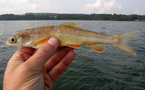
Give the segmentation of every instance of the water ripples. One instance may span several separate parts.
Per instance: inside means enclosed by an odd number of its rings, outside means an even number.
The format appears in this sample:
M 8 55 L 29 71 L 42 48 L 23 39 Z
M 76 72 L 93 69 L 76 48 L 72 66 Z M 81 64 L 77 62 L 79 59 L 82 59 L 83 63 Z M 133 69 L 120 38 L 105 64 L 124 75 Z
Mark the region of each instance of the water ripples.
M 9 59 L 18 48 L 14 47 L 5 46 L 4 43 L 7 38 L 16 32 L 25 29 L 34 27 L 52 25 L 56 25 L 61 24 L 67 22 L 78 22 L 82 23 L 81 28 L 90 30 L 92 31 L 101 32 L 109 35 L 118 34 L 128 31 L 138 30 L 140 31 L 140 35 L 131 41 L 129 44 L 134 50 L 136 53 L 136 55 L 130 55 L 115 47 L 110 45 L 106 45 L 106 50 L 102 53 L 98 53 L 94 51 L 87 46 L 81 46 L 81 49 L 75 49 L 76 55 L 76 56 L 72 63 L 62 75 L 58 78 L 54 84 L 53 90 L 144 90 L 145 88 L 145 59 L 144 61 L 145 55 L 145 22 L 120 22 L 114 21 L 116 22 L 110 21 L 52 21 L 48 20 L 50 21 L 1 21 L 0 24 L 1 33 L 0 34 L 0 67 L 1 65 L 0 72 L 0 89 L 2 88 L 2 84 L 4 71 L 7 63 Z

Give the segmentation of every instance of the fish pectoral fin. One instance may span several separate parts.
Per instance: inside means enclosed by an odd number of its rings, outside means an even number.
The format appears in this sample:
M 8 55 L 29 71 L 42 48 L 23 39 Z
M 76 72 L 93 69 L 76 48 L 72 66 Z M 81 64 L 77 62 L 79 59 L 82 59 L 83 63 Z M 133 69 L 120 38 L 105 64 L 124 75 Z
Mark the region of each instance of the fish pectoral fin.
M 72 26 L 81 25 L 81 23 L 70 22 L 68 23 L 64 23 L 60 25 L 67 25 Z
M 90 48 L 98 52 L 103 52 L 105 50 L 104 45 L 106 44 L 98 44 L 94 45 L 88 45 Z
M 50 38 L 49 36 L 42 38 L 35 41 L 33 44 L 36 46 L 43 43 L 44 42 Z
M 66 45 L 67 47 L 76 48 L 80 48 L 79 45 Z

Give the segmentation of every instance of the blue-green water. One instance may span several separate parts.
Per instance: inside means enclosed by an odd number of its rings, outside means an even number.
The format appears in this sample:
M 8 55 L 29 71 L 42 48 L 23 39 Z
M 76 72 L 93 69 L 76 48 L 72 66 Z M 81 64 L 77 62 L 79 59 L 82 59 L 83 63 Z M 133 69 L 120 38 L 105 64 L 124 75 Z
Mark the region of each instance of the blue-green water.
M 34 27 L 52 25 L 56 25 L 61 24 L 65 22 L 78 22 L 82 23 L 81 28 L 91 30 L 91 31 L 102 32 L 109 35 L 118 34 L 128 31 L 138 30 L 140 31 L 140 35 L 138 36 L 129 43 L 129 45 L 133 48 L 136 53 L 136 55 L 130 55 L 113 46 L 109 45 L 106 45 L 106 51 L 102 53 L 99 53 L 92 50 L 89 47 L 85 46 L 81 46 L 81 49 L 75 49 L 76 55 L 76 56 L 72 63 L 62 75 L 58 78 L 54 84 L 53 89 L 54 90 L 145 90 L 145 22 L 129 22 L 107 21 L 0 21 L 0 90 L 2 90 L 3 79 L 3 75 L 5 70 L 6 65 L 9 59 L 18 48 L 16 47 L 12 47 L 4 45 L 5 40 L 10 36 L 18 31 L 25 29 Z

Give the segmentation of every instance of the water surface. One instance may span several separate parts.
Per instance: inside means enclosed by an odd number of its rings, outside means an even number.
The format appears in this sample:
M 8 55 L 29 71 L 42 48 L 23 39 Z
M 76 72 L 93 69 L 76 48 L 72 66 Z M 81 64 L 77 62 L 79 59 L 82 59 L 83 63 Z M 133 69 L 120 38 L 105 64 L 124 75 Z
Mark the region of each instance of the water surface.
M 0 21 L 0 90 L 2 90 L 2 87 L 3 75 L 8 61 L 13 54 L 18 48 L 16 47 L 12 47 L 4 45 L 5 40 L 10 36 L 15 33 L 24 29 L 26 29 L 41 26 L 56 25 L 61 24 L 67 22 L 78 22 L 82 23 L 81 28 L 90 30 L 91 31 L 102 32 L 109 35 L 118 34 L 129 31 L 138 30 L 140 31 L 140 35 L 138 36 L 129 43 L 129 45 L 133 48 L 136 53 L 136 55 L 130 55 L 113 46 L 109 45 L 106 45 L 106 50 L 102 53 L 98 53 L 86 46 L 81 46 L 81 49 L 75 49 L 76 55 L 76 56 L 72 63 L 62 75 L 58 78 L 54 84 L 53 90 L 145 90 L 145 36 L 145 22 L 137 22 L 115 21 L 55 21 L 45 20 L 43 21 Z

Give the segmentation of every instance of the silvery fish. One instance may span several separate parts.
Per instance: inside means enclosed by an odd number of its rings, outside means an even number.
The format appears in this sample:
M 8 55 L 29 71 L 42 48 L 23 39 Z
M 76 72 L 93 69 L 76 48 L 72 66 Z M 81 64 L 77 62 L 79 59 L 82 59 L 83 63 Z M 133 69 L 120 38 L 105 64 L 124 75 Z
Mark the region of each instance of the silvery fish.
M 102 52 L 105 50 L 104 45 L 109 44 L 113 45 L 113 46 L 117 47 L 123 51 L 130 54 L 135 55 L 135 53 L 130 46 L 127 45 L 128 40 L 132 39 L 138 35 L 139 35 L 138 31 L 131 31 L 120 34 L 114 35 L 108 35 L 101 33 L 99 33 L 82 29 L 82 28 L 77 27 L 75 26 L 81 24 L 79 23 L 69 22 L 71 23 L 65 23 L 55 26 L 45 26 L 28 29 L 23 30 L 19 32 L 14 35 L 13 35 L 6 40 L 5 44 L 11 46 L 19 46 L 36 48 L 38 49 L 43 43 L 51 37 L 56 37 L 59 41 L 59 47 L 67 46 L 70 47 L 75 48 L 79 48 L 79 46 L 83 45 L 87 45 L 92 49 L 98 52 Z

